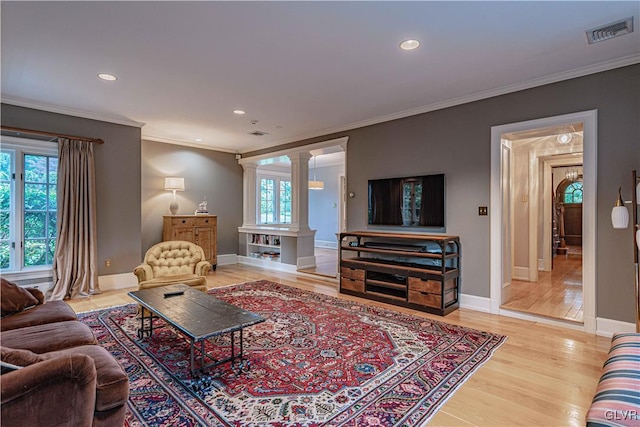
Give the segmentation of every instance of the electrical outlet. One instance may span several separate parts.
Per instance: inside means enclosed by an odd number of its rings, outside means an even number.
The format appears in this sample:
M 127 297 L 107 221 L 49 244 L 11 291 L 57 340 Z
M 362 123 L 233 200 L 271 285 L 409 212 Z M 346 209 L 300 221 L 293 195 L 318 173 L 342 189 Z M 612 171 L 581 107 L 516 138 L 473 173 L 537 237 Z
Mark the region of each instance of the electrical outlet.
M 478 209 L 478 215 L 481 216 L 487 216 L 488 214 L 488 207 L 486 206 L 480 206 Z
M 112 261 L 111 259 L 106 259 L 105 262 L 105 267 L 107 268 L 111 267 Z

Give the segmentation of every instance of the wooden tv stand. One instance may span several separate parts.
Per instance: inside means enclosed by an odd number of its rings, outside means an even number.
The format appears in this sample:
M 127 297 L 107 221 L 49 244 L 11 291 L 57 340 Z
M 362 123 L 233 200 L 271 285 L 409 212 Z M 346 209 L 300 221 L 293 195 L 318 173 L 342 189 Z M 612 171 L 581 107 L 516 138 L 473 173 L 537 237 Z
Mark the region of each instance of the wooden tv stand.
M 458 236 L 447 236 L 403 233 L 387 233 L 362 231 L 340 233 L 340 292 L 348 294 L 441 315 L 445 315 L 459 308 L 460 272 L 460 264 L 461 248 Z

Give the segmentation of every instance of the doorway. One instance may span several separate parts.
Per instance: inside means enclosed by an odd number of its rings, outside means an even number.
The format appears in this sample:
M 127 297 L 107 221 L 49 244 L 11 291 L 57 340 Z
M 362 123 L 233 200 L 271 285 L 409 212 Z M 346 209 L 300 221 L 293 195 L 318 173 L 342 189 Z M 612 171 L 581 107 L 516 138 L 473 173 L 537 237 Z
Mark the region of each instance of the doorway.
M 536 264 L 532 267 L 538 269 L 534 281 L 530 281 L 528 274 L 512 277 L 511 290 L 508 296 L 503 295 L 503 303 L 501 308 L 575 323 L 582 326 L 584 312 L 583 305 L 582 260 L 582 206 L 583 192 L 582 137 L 581 126 L 577 126 L 577 131 L 572 134 L 575 144 L 562 148 L 570 153 L 542 157 L 541 161 L 544 173 L 539 179 L 541 196 L 544 203 L 537 203 L 538 212 L 530 211 L 531 218 L 537 218 L 537 226 L 531 228 L 539 237 Z M 535 143 L 525 148 L 534 149 L 536 143 L 538 148 L 546 142 L 554 145 L 557 132 L 527 140 Z M 523 242 L 515 241 L 514 248 L 522 250 Z M 522 266 L 514 266 L 514 271 L 524 270 Z M 523 144 L 523 140 L 513 144 Z M 505 259 L 505 265 L 511 260 Z M 515 149 L 516 153 L 523 151 Z M 518 212 L 518 206 L 513 211 Z
M 328 147 L 322 150 L 311 150 L 314 164 L 309 168 L 313 173 L 314 180 L 322 183 L 321 189 L 309 190 L 309 227 L 315 231 L 314 246 L 315 266 L 298 270 L 307 273 L 336 279 L 338 275 L 338 233 L 344 230 L 343 225 L 346 221 L 346 209 L 344 204 L 346 187 L 345 173 L 346 157 L 346 151 L 333 147 Z
M 595 309 L 595 272 L 596 156 L 596 128 L 597 112 L 593 110 L 579 113 L 499 126 L 492 127 L 491 198 L 491 286 L 490 309 L 492 313 L 517 317 L 579 329 L 594 333 L 596 328 Z M 561 316 L 549 316 L 542 313 L 524 312 L 508 307 L 508 301 L 516 296 L 515 280 L 520 280 L 532 287 L 542 288 L 541 281 L 551 274 L 554 261 L 565 261 L 553 258 L 552 209 L 553 203 L 551 177 L 553 168 L 560 161 L 564 161 L 561 156 L 577 156 L 578 151 L 582 152 L 583 182 L 586 189 L 583 200 L 582 231 L 582 256 L 579 266 L 571 273 L 582 279 L 582 321 L 569 321 Z M 527 153 L 525 164 L 518 164 L 512 156 L 506 172 L 504 158 L 504 141 L 548 137 L 553 134 L 558 144 L 552 146 L 550 138 L 545 144 L 534 150 L 524 148 Z M 564 147 L 558 136 L 565 133 L 575 134 L 582 128 L 582 146 L 580 150 Z M 526 236 L 524 248 L 520 239 L 522 235 Z M 519 148 L 514 144 L 510 147 L 514 151 Z M 507 274 L 510 269 L 512 273 L 511 278 Z M 518 172 L 523 179 L 518 179 Z

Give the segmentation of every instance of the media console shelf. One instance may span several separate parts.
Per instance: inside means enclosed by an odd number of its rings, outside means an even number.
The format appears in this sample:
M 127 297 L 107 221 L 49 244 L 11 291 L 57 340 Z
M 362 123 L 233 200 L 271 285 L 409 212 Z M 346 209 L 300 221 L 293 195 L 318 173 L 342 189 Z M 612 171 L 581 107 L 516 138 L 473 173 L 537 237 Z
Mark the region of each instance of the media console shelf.
M 459 307 L 460 274 L 461 247 L 458 236 L 447 236 L 403 233 L 386 233 L 362 231 L 340 233 L 340 292 L 445 316 Z

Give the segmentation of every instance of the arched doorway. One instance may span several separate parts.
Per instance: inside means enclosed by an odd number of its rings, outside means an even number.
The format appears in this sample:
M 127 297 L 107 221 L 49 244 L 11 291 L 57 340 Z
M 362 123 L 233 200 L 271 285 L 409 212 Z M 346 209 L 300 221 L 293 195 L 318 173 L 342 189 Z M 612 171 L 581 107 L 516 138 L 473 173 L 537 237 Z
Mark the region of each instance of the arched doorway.
M 554 204 L 554 234 L 557 233 L 558 239 L 554 238 L 554 255 L 566 255 L 570 253 L 582 253 L 582 224 L 583 186 L 582 177 L 578 176 L 575 180 L 566 178 L 559 183 L 555 191 Z

